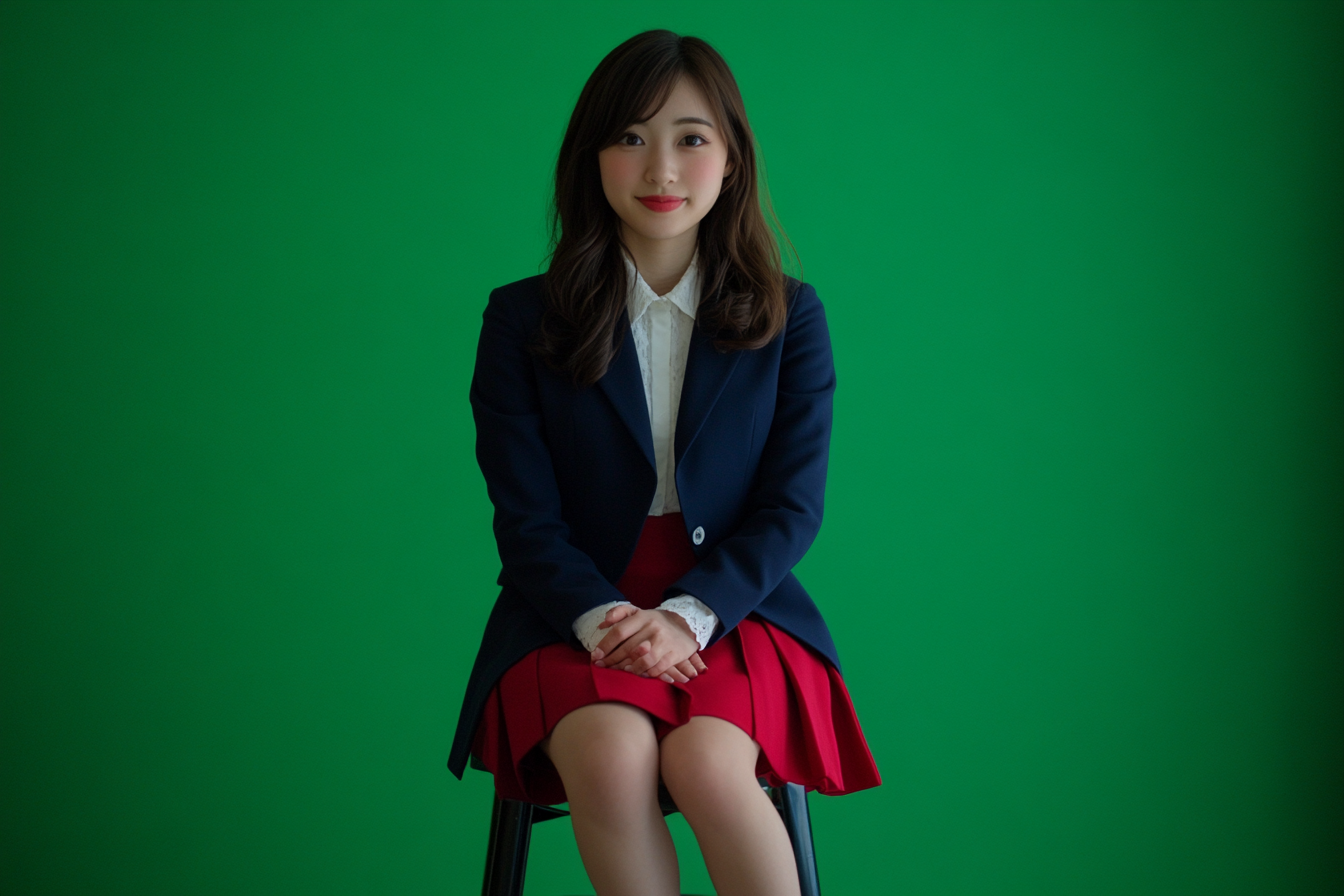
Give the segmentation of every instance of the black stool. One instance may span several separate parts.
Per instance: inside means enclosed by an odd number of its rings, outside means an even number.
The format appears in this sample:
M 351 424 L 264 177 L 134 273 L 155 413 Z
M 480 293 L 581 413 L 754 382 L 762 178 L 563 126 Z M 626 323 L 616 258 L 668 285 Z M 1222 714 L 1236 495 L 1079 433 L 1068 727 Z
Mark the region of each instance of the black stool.
M 495 794 L 482 892 L 483 896 L 522 896 L 532 824 L 569 815 L 566 810 L 503 798 Z M 791 783 L 781 787 L 773 787 L 761 783 L 781 816 L 792 843 L 800 884 L 801 896 L 819 896 L 818 876 L 805 788 Z M 664 816 L 678 811 L 665 788 L 660 786 L 660 803 Z M 473 755 L 471 762 L 473 768 L 485 771 Z

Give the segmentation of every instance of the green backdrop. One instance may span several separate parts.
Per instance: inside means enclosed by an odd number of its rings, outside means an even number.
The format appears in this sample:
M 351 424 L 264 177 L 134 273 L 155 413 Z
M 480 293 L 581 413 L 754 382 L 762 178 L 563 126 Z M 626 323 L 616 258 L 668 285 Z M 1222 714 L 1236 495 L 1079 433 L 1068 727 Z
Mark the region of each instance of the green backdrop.
M 830 620 L 885 786 L 812 804 L 823 884 L 828 894 L 1326 894 L 1344 889 L 1344 17 L 1341 2 L 653 3 L 7 2 L 0 4 L 0 588 L 3 592 L 3 892 L 17 894 L 466 894 L 478 891 L 492 786 L 479 772 L 458 783 L 443 765 L 497 567 L 465 395 L 487 291 L 540 270 L 548 178 L 565 121 L 586 75 L 609 48 L 638 30 L 663 26 L 710 39 L 735 66 L 764 154 L 778 211 L 829 311 L 840 378 L 826 527 L 799 571 Z M 528 894 L 589 892 L 565 821 L 537 828 Z M 686 890 L 710 888 L 682 824 Z

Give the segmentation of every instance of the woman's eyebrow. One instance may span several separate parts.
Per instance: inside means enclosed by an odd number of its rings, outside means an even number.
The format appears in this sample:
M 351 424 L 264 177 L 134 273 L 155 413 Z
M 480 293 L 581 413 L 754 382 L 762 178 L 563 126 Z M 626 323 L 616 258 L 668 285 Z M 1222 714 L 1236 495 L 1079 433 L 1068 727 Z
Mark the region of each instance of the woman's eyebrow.
M 713 128 L 712 123 L 704 119 L 695 117 L 683 117 L 675 120 L 672 124 L 676 125 L 691 123 L 702 124 L 711 128 Z

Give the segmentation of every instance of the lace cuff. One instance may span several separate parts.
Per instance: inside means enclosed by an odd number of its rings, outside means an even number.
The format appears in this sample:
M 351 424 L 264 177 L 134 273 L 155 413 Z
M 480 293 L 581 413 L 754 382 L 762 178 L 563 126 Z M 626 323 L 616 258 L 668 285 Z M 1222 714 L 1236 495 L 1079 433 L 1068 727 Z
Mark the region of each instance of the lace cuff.
M 572 626 L 574 633 L 585 649 L 591 653 L 605 636 L 606 631 L 597 627 L 604 620 L 606 613 L 616 606 L 631 605 L 629 601 L 614 601 L 597 606 L 586 612 L 576 619 Z
M 705 604 L 693 596 L 682 594 L 661 602 L 659 609 L 676 613 L 686 621 L 701 650 L 705 650 L 719 623 L 717 615 Z

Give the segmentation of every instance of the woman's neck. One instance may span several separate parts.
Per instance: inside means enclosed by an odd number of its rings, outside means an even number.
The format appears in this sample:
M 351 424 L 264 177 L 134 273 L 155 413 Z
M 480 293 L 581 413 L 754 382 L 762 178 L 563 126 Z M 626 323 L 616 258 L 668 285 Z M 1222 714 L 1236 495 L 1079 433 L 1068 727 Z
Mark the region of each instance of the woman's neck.
M 698 225 L 687 232 L 669 239 L 649 239 L 623 226 L 622 237 L 639 273 L 655 294 L 661 296 L 671 291 L 681 279 L 694 257 L 697 244 Z

